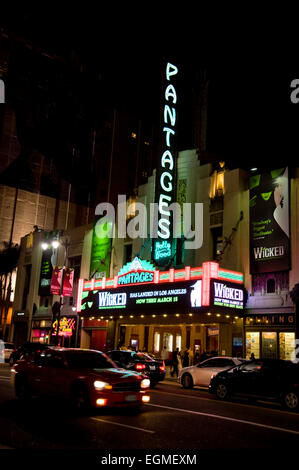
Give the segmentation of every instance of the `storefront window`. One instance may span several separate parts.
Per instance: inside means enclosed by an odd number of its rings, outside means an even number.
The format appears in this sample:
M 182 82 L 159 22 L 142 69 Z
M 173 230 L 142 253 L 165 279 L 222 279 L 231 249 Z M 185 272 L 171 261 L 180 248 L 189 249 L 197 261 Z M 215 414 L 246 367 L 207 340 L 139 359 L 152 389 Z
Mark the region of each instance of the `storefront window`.
M 160 333 L 155 332 L 154 337 L 154 352 L 159 352 L 160 348 Z
M 167 351 L 173 351 L 173 335 L 169 333 L 164 333 L 163 338 L 163 347 L 166 346 Z
M 254 354 L 255 358 L 259 358 L 260 354 L 260 337 L 259 332 L 246 332 L 246 359 L 250 359 L 251 355 Z
M 281 332 L 280 334 L 279 332 L 279 343 L 280 359 L 286 360 L 290 360 L 294 361 L 295 359 L 295 333 L 291 332 L 285 333 Z
M 176 348 L 180 349 L 178 350 L 181 351 L 181 335 L 176 335 Z
M 273 359 L 277 358 L 277 333 L 275 332 L 262 332 L 262 357 L 264 358 L 268 358 Z

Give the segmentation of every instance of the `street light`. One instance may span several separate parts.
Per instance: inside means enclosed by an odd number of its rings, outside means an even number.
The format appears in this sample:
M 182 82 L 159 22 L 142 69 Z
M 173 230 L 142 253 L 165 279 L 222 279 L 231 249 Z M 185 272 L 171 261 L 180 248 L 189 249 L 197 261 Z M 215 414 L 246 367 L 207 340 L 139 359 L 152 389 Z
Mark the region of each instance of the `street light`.
M 57 320 L 56 335 L 55 342 L 58 346 L 59 342 L 59 331 L 60 325 L 61 311 L 63 304 L 63 289 L 64 275 L 66 267 L 67 257 L 67 253 L 70 242 L 66 239 L 65 241 L 53 240 L 52 244 L 53 248 L 54 248 L 58 249 L 59 245 L 64 247 L 64 260 L 61 273 L 61 278 L 59 294 L 59 308 L 57 314 Z
M 52 248 L 58 250 L 60 246 L 64 246 L 64 260 L 61 272 L 61 280 L 59 290 L 59 306 L 57 306 L 57 320 L 56 333 L 55 344 L 59 345 L 59 331 L 60 325 L 61 311 L 63 304 L 63 285 L 67 259 L 67 253 L 70 242 L 66 239 L 64 240 L 55 238 L 50 242 L 44 242 L 40 245 L 44 251 Z M 52 329 L 53 332 L 53 326 Z

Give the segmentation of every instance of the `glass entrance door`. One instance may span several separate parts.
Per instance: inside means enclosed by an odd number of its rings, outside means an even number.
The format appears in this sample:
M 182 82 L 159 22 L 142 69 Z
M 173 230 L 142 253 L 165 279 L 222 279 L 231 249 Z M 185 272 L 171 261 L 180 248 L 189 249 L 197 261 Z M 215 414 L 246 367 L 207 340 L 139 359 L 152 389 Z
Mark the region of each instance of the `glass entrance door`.
M 263 358 L 276 359 L 278 355 L 277 354 L 277 333 L 275 332 L 262 332 L 262 356 Z

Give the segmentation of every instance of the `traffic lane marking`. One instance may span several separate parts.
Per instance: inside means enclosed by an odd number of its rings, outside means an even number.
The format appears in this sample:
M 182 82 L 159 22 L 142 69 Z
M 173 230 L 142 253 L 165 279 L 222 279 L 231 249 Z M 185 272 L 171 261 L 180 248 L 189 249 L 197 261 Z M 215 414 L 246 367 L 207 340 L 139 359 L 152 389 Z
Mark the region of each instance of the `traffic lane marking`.
M 295 413 L 291 411 L 284 410 L 275 408 L 275 405 L 280 406 L 276 402 L 257 400 L 259 403 L 268 405 L 266 408 L 264 407 L 251 404 L 241 403 L 233 401 L 220 401 L 216 398 L 214 398 L 212 394 L 211 397 L 201 397 L 201 396 L 181 394 L 163 391 L 157 390 L 152 390 L 151 393 L 159 393 L 172 396 L 181 397 L 199 400 L 206 401 L 210 401 L 212 402 L 231 406 L 231 405 L 249 408 L 254 408 L 259 410 L 266 409 L 269 411 L 279 413 L 288 414 L 294 417 L 299 416 Z
M 244 424 L 262 428 L 269 429 L 276 431 L 288 433 L 293 434 L 299 436 L 299 431 L 292 430 L 290 429 L 267 425 L 250 421 L 218 415 L 207 413 L 183 409 L 161 405 L 153 404 L 145 404 L 146 406 L 150 406 L 184 413 L 196 415 L 222 420 L 239 423 L 240 424 Z
M 105 423 L 111 424 L 122 427 L 129 428 L 134 430 L 141 431 L 151 434 L 155 434 L 155 431 L 150 430 L 133 426 L 132 425 L 128 425 L 121 423 L 107 420 L 93 417 L 94 418 L 90 418 L 93 420 Z

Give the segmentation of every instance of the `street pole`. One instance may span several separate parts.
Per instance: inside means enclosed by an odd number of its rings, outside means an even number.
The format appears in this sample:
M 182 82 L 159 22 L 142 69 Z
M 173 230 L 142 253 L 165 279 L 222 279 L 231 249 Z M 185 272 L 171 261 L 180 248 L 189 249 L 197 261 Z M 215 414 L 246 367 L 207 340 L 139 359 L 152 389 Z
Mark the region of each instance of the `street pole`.
M 65 241 L 60 244 L 64 247 L 64 261 L 62 269 L 59 296 L 60 296 L 59 303 L 59 308 L 57 317 L 56 338 L 55 342 L 58 347 L 59 343 L 59 330 L 60 326 L 61 312 L 63 304 L 63 287 L 64 275 L 66 266 L 67 258 L 67 252 L 69 244 L 68 240 Z

